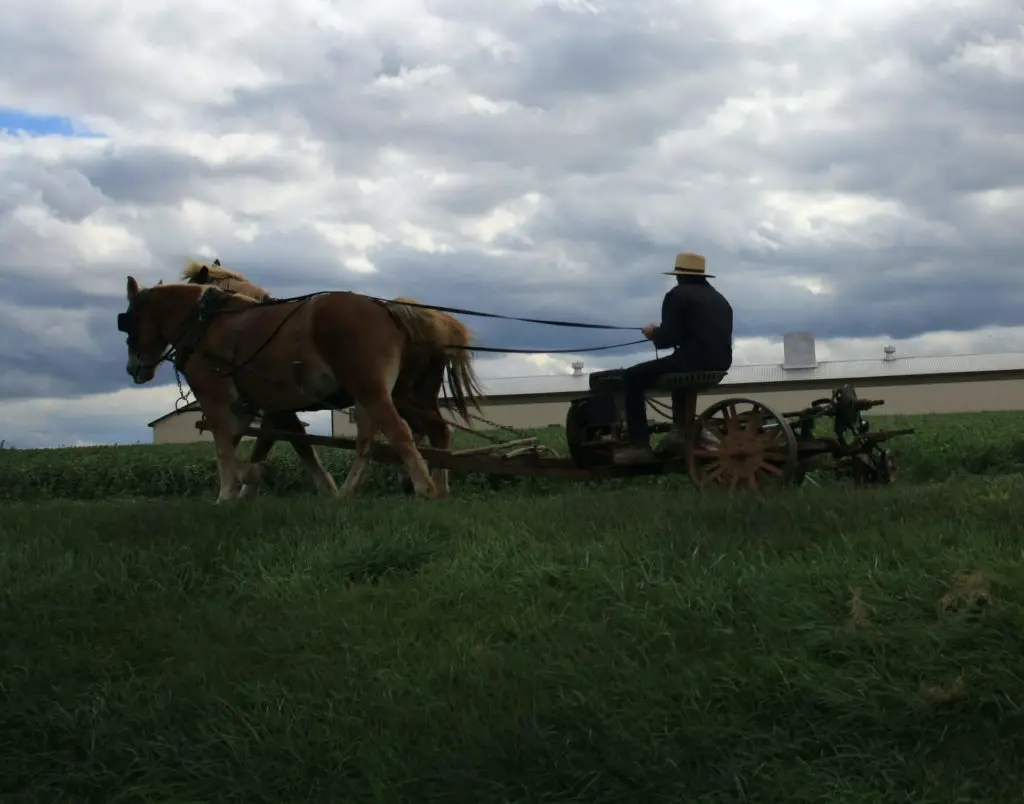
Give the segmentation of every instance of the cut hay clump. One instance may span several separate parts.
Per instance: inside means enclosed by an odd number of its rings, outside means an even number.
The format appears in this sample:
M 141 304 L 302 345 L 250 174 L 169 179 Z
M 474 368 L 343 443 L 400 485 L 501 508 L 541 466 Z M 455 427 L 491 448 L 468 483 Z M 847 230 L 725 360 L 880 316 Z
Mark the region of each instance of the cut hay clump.
M 954 579 L 948 592 L 940 598 L 936 606 L 937 617 L 941 620 L 946 620 L 958 614 L 965 612 L 975 612 L 992 604 L 994 599 L 988 579 L 979 571 L 975 570 L 961 574 Z
M 853 589 L 850 603 L 850 614 L 844 626 L 846 630 L 851 631 L 862 629 L 870 625 L 871 616 L 874 610 L 862 599 L 859 589 Z

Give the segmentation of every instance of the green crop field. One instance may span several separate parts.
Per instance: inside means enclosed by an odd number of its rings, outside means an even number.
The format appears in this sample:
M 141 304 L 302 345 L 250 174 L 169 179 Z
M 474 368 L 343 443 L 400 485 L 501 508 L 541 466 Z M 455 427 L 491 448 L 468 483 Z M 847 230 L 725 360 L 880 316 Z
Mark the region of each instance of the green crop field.
M 0 451 L 0 801 L 7 802 L 516 802 L 1020 802 L 1024 743 L 1024 414 L 871 421 L 921 430 L 891 443 L 901 472 L 892 487 L 860 489 L 828 483 L 766 495 L 694 492 L 684 476 L 584 485 L 453 476 L 453 498 L 429 503 L 402 497 L 395 472 L 376 466 L 364 499 L 344 501 L 315 497 L 285 445 L 275 447 L 268 491 L 253 501 L 217 507 L 212 445 Z M 321 453 L 340 482 L 347 465 L 345 454 Z

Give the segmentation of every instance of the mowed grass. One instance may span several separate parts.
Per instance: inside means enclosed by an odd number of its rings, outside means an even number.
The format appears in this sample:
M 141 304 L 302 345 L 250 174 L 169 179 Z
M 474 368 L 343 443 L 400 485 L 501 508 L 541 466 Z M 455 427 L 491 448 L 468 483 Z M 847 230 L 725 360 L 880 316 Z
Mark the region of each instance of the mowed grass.
M 1024 485 L 1012 446 L 1020 436 L 1002 418 L 997 435 L 975 436 L 982 459 L 972 464 L 965 449 L 956 474 L 906 480 L 914 436 L 893 443 L 905 475 L 890 488 L 810 487 L 770 495 L 695 494 L 680 480 L 588 487 L 461 488 L 460 497 L 429 503 L 404 498 L 391 486 L 353 503 L 296 495 L 216 508 L 213 482 L 196 498 L 7 501 L 0 510 L 0 799 L 5 802 L 898 802 L 1020 802 L 1024 688 Z M 920 437 L 954 456 L 969 420 L 959 419 Z M 15 460 L 42 460 L 33 453 L 3 455 L 5 478 Z M 924 450 L 909 466 L 932 465 Z

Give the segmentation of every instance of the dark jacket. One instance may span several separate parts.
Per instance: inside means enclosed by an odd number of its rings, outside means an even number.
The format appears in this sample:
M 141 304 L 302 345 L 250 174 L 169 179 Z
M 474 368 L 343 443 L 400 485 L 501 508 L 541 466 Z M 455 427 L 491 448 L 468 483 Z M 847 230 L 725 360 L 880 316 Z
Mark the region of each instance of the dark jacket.
M 722 294 L 705 280 L 694 283 L 684 282 L 679 284 L 666 294 L 663 301 L 661 323 L 655 330 L 652 340 L 657 349 L 673 348 L 691 371 L 727 371 L 732 365 L 733 308 Z

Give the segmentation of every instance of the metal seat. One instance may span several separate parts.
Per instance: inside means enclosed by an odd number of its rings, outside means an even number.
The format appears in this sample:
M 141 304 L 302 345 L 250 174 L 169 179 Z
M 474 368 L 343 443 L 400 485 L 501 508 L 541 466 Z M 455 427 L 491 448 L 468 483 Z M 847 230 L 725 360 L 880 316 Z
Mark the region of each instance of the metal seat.
M 713 387 L 721 383 L 728 372 L 724 371 L 702 371 L 700 372 L 674 373 L 659 376 L 651 390 L 673 392 L 678 391 L 694 393 Z M 589 377 L 590 390 L 597 392 L 614 392 L 624 390 L 623 369 L 605 371 L 592 373 Z

